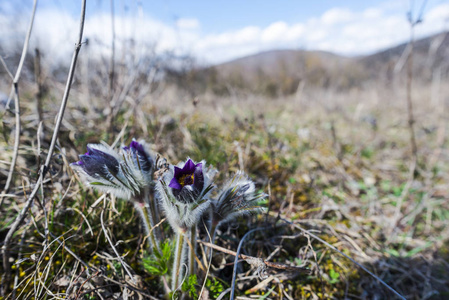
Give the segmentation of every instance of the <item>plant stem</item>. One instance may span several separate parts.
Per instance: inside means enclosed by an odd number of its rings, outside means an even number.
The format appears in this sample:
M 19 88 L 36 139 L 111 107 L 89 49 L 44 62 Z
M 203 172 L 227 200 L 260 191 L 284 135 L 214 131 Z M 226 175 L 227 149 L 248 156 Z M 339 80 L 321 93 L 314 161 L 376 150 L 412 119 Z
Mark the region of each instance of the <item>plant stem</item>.
M 146 192 L 146 196 L 145 199 L 148 205 L 149 210 L 150 210 L 152 224 L 152 227 L 159 223 L 160 219 L 158 218 L 159 214 L 158 213 L 157 208 L 154 197 L 154 190 L 152 189 L 146 189 L 145 194 Z M 155 236 L 158 238 L 162 238 L 161 237 L 158 233 L 157 229 L 153 229 L 156 230 Z
M 190 246 L 192 247 L 189 247 L 189 276 L 194 275 L 195 273 L 195 269 L 196 241 L 196 226 L 193 226 L 190 231 Z
M 209 235 L 210 239 L 210 243 L 213 244 L 214 244 L 215 240 L 216 230 L 218 226 L 219 225 L 215 223 L 214 220 L 212 220 Z M 211 247 L 209 250 L 209 257 L 212 257 L 213 250 Z
M 411 32 L 409 44 L 410 50 L 408 61 L 407 75 L 406 98 L 407 102 L 408 122 L 409 129 L 410 135 L 410 140 L 412 152 L 413 157 L 416 162 L 417 160 L 417 151 L 418 153 L 416 139 L 414 125 L 415 122 L 413 106 L 412 92 L 413 72 L 413 58 L 414 36 L 414 25 L 411 25 Z
M 172 290 L 174 291 L 178 288 L 179 282 L 179 278 L 181 273 L 182 263 L 182 254 L 184 243 L 184 233 L 180 231 L 178 231 L 176 239 L 176 243 L 175 258 L 173 267 L 172 284 Z
M 153 228 L 154 226 L 149 214 L 148 213 L 148 209 L 152 210 L 151 209 L 150 207 L 142 203 L 138 203 L 140 204 L 136 206 L 141 210 L 141 212 L 142 214 L 144 218 L 143 218 L 145 225 L 145 227 L 148 232 L 148 233 L 150 236 L 152 246 L 157 248 L 158 252 L 160 250 L 159 247 L 159 243 L 157 243 L 156 237 L 155 237 Z

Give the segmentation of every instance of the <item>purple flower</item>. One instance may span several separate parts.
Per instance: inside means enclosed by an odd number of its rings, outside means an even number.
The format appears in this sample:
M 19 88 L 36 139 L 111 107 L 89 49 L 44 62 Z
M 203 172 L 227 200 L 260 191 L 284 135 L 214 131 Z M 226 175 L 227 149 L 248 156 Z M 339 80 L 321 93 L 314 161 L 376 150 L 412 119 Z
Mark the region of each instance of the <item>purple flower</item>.
M 91 144 L 87 145 L 87 152 L 79 157 L 79 161 L 71 164 L 72 168 L 78 172 L 85 180 L 89 185 L 104 192 L 109 192 L 120 198 L 129 199 L 133 198 L 138 199 L 143 195 L 144 190 L 152 184 L 152 176 L 151 172 L 152 166 L 152 160 L 149 155 L 145 152 L 142 145 L 134 141 L 130 146 L 123 149 L 122 156 L 108 147 L 100 144 Z
M 127 153 L 131 153 L 133 160 L 140 170 L 146 173 L 151 173 L 153 166 L 153 161 L 144 148 L 142 144 L 138 142 L 133 139 L 129 146 L 127 146 L 123 147 L 124 152 Z
M 201 162 L 196 164 L 189 158 L 182 168 L 174 166 L 174 175 L 170 182 L 168 186 L 171 188 L 176 198 L 185 200 L 193 197 L 187 197 L 191 194 L 194 197 L 200 194 L 204 187 L 204 182 L 203 165 Z
M 184 162 L 179 163 L 178 166 L 171 166 L 170 168 L 156 184 L 156 191 L 160 200 L 161 206 L 165 213 L 169 222 L 173 228 L 184 231 L 196 225 L 210 205 L 209 195 L 214 186 L 212 179 L 215 174 L 215 169 L 210 167 L 206 169 L 206 161 L 196 163 L 189 158 Z
M 110 174 L 116 175 L 119 170 L 119 163 L 116 157 L 101 150 L 96 148 L 93 148 L 91 144 L 86 147 L 88 151 L 83 155 L 79 156 L 80 161 L 79 161 L 71 165 L 75 165 L 81 167 L 86 174 L 92 177 L 101 177 L 106 178 Z

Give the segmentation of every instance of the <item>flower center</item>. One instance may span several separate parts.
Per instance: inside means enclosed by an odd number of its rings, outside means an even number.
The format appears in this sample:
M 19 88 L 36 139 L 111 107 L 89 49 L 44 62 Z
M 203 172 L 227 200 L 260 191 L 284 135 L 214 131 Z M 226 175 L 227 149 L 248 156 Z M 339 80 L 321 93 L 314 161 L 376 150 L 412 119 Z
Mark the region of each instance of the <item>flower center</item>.
M 192 185 L 194 182 L 194 174 L 183 174 L 178 180 L 179 184 L 183 187 L 186 185 Z

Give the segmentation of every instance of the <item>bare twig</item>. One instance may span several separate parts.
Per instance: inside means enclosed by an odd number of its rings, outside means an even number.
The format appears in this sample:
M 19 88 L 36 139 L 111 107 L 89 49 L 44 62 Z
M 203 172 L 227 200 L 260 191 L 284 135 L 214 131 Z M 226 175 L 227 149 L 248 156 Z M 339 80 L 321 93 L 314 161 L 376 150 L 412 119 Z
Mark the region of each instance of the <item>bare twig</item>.
M 414 120 L 413 105 L 412 92 L 413 70 L 413 60 L 414 34 L 413 25 L 411 25 L 411 35 L 409 44 L 410 46 L 410 52 L 408 61 L 407 76 L 406 96 L 407 104 L 408 120 L 408 124 L 410 135 L 410 141 L 412 150 L 412 154 L 415 161 L 417 157 L 417 149 L 415 133 L 414 128 L 415 118 Z
M 424 0 L 421 7 L 420 11 L 415 20 L 413 17 L 413 6 L 410 10 L 408 14 L 408 19 L 410 27 L 409 53 L 407 73 L 406 97 L 407 99 L 408 123 L 410 135 L 410 141 L 412 150 L 412 154 L 415 161 L 417 161 L 417 152 L 418 152 L 415 133 L 414 125 L 415 121 L 413 107 L 412 91 L 413 75 L 413 60 L 414 38 L 414 30 L 415 26 L 421 23 L 424 9 L 428 0 Z
M 132 281 L 135 283 L 135 280 L 133 276 L 126 266 L 125 262 L 122 259 L 111 240 L 107 232 L 106 228 L 104 224 L 103 218 L 104 212 L 104 208 L 101 212 L 100 219 L 103 232 L 105 236 L 113 250 L 120 262 L 126 272 Z
M 42 76 L 41 67 L 41 59 L 40 52 L 38 48 L 36 48 L 35 51 L 35 58 L 34 62 L 35 74 L 35 80 L 38 88 L 36 96 L 36 105 L 38 116 L 39 123 L 43 121 L 43 98 L 44 92 Z
M 48 171 L 52 157 L 65 109 L 68 99 L 74 74 L 76 64 L 81 45 L 82 38 L 83 34 L 85 15 L 86 0 L 82 0 L 82 4 L 80 20 L 80 26 L 78 39 L 76 44 L 71 63 L 65 90 L 51 142 L 46 159 L 45 164 L 41 166 L 39 177 L 23 208 L 13 223 L 5 238 L 3 249 L 3 266 L 4 274 L 2 278 L 2 295 L 5 296 L 8 288 L 10 275 L 9 250 L 10 243 L 13 235 L 25 218 L 40 187 L 40 185 Z
M 93 278 L 98 276 L 98 275 L 102 272 L 98 271 L 96 273 L 92 275 L 83 282 L 80 287 L 75 298 L 75 300 L 77 300 L 79 297 L 81 293 L 82 289 L 85 284 L 86 283 Z
M 233 256 L 239 256 L 237 257 L 246 261 L 249 260 L 257 260 L 261 258 L 243 254 L 237 254 L 237 252 L 227 249 L 211 243 L 202 241 L 203 240 L 197 240 L 197 242 L 213 249 Z M 292 270 L 300 272 L 309 273 L 310 273 L 310 270 L 306 268 L 290 266 L 289 265 L 272 262 L 268 260 L 263 260 L 263 263 L 268 267 L 281 270 Z
M 7 65 L 2 56 L 0 56 L 0 61 L 2 64 L 8 75 L 11 79 L 12 80 L 14 80 L 14 77 L 10 71 Z
M 291 270 L 295 271 L 300 272 L 310 273 L 310 270 L 304 268 L 298 267 L 293 267 L 286 265 L 278 263 L 274 263 L 260 258 L 249 256 L 241 254 L 240 253 L 243 243 L 247 236 L 256 231 L 262 230 L 266 230 L 268 228 L 265 227 L 261 228 L 256 228 L 249 231 L 244 235 L 240 241 L 236 252 L 230 251 L 226 249 L 226 253 L 230 254 L 235 256 L 233 273 L 230 299 L 233 300 L 235 296 L 234 297 L 235 291 L 235 284 L 237 272 L 237 266 L 239 257 L 243 259 L 248 263 L 256 265 L 261 268 L 269 267 L 284 270 Z M 208 246 L 221 251 L 224 248 L 219 249 L 214 244 L 207 243 L 207 247 Z M 202 243 L 206 245 L 203 241 Z
M 346 254 L 339 250 L 335 247 L 307 230 L 298 225 L 283 218 L 279 218 L 283 221 L 291 225 L 300 230 L 304 233 L 312 237 L 325 245 L 332 250 L 337 252 L 342 255 L 349 260 L 366 272 L 395 294 L 397 296 L 401 299 L 405 300 L 405 298 L 381 279 L 362 265 L 356 261 Z
M 207 263 L 207 268 L 206 272 L 200 293 L 198 299 L 201 299 L 202 296 L 207 282 L 207 280 L 210 270 L 212 258 L 212 253 L 213 251 L 211 247 L 210 252 L 209 259 Z M 203 224 L 206 231 L 208 237 L 210 241 L 213 241 L 207 226 L 204 224 L 204 220 L 203 219 Z M 202 257 L 206 258 L 206 254 L 203 247 L 201 247 L 204 256 Z M 210 244 L 215 246 L 214 244 L 210 243 Z
M 152 300 L 160 300 L 160 299 L 145 293 L 144 293 L 136 288 L 132 286 L 128 285 L 122 283 L 112 279 L 104 275 L 101 275 L 101 277 L 108 281 L 112 282 L 113 283 L 127 288 L 134 291 L 135 292 Z
M 71 250 L 67 247 L 62 248 L 70 254 L 80 263 L 86 268 L 86 272 L 89 276 L 90 274 L 89 269 L 90 269 L 89 265 L 85 262 Z M 49 233 L 52 238 L 53 238 L 61 245 L 64 243 L 58 239 L 60 238 L 58 237 L 57 237 L 53 234 L 50 231 Z
M 216 300 L 220 300 L 224 298 L 225 295 L 231 291 L 231 288 L 228 288 L 219 295 Z
M 261 230 L 265 230 L 267 228 L 254 228 L 246 233 L 242 238 L 239 243 L 236 254 L 235 255 L 234 266 L 232 280 L 231 291 L 230 300 L 234 300 L 235 288 L 235 284 L 237 272 L 237 269 L 239 254 L 242 247 L 243 243 L 247 236 L 248 236 L 254 232 L 257 231 Z
M 12 180 L 16 163 L 18 156 L 18 150 L 20 143 L 21 122 L 20 117 L 20 106 L 18 84 L 26 56 L 35 16 L 37 5 L 37 0 L 35 0 L 34 3 L 30 22 L 26 36 L 19 64 L 14 77 L 12 85 L 12 90 L 14 91 L 15 113 L 16 128 L 15 129 L 15 138 L 13 151 L 13 155 L 7 179 L 2 194 L 8 193 Z M 0 209 L 2 205 L 5 197 L 1 197 L 0 202 Z M 7 69 L 5 63 L 5 68 Z
M 26 232 L 28 231 L 24 230 L 22 231 L 21 237 L 18 254 L 17 261 L 20 261 L 22 258 L 22 249 L 24 244 Z M 16 291 L 18 286 L 19 274 L 19 272 L 20 268 L 17 268 L 14 280 L 12 295 L 12 298 L 15 298 Z M 29 224 L 29 219 L 28 222 Z
M 114 1 L 112 0 L 110 1 L 111 11 L 111 22 L 112 42 L 110 64 L 109 79 L 108 102 L 107 100 L 109 113 L 107 117 L 107 122 L 108 130 L 111 134 L 113 126 L 112 127 L 115 106 L 114 106 L 113 102 L 114 88 L 115 66 L 115 26 Z

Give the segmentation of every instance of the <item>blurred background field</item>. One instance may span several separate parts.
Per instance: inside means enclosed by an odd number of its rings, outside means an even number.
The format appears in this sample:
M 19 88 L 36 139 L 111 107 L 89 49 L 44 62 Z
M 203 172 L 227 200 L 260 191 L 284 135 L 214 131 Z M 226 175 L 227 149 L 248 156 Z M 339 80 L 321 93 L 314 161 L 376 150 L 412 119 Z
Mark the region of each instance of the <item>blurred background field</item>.
M 449 196 L 448 107 L 449 35 L 445 30 L 413 41 L 413 48 L 406 35 L 404 41 L 368 54 L 340 55 L 328 51 L 272 49 L 224 62 L 205 64 L 192 55 L 170 51 L 161 51 L 150 45 L 136 49 L 134 39 L 121 37 L 99 43 L 87 30 L 76 68 L 74 81 L 51 166 L 28 216 L 13 237 L 10 251 L 11 279 L 5 299 L 144 299 L 151 296 L 162 300 L 163 289 L 157 273 L 147 269 L 144 234 L 132 205 L 124 201 L 106 196 L 109 201 L 99 202 L 101 194 L 85 187 L 68 165 L 84 152 L 88 143 L 104 142 L 117 148 L 135 138 L 147 140 L 153 150 L 175 164 L 188 156 L 197 161 L 204 159 L 219 170 L 219 181 L 224 181 L 231 172 L 242 168 L 268 196 L 266 213 L 245 218 L 221 228 L 216 244 L 235 251 L 241 238 L 250 228 L 263 227 L 269 228 L 255 233 L 244 244 L 242 253 L 293 266 L 303 266 L 312 269 L 310 276 L 281 269 L 261 278 L 253 268 L 243 263 L 239 268 L 237 299 L 395 299 L 395 295 L 353 263 L 297 227 L 308 230 L 365 266 L 407 299 L 446 299 L 449 295 Z M 42 43 L 31 43 L 19 83 L 21 131 L 17 162 L 11 187 L 3 198 L 0 221 L 0 240 L 1 244 L 37 179 L 39 167 L 45 159 L 65 85 L 71 55 L 55 64 Z M 14 75 L 20 59 L 25 34 L 17 28 L 16 39 L 2 39 L 0 51 L 4 64 L 0 69 L 1 111 L 0 186 L 4 189 L 12 160 L 16 126 L 14 101 L 8 101 L 12 82 L 7 69 Z M 230 286 L 234 257 L 216 250 L 202 299 L 215 299 Z M 124 261 L 134 271 L 136 282 L 131 281 L 105 238 L 100 218 Z M 31 14 L 29 10 L 19 18 L 26 24 Z M 410 138 L 411 125 L 416 142 L 416 153 Z M 97 270 L 87 275 L 85 264 Z M 410 120 L 409 99 L 413 105 L 413 115 Z M 431 21 L 422 13 L 423 25 Z M 294 225 L 275 227 L 288 221 Z M 2 263 L 0 274 L 6 274 Z M 76 39 L 65 42 L 72 46 Z M 112 30 L 109 23 L 104 32 Z

